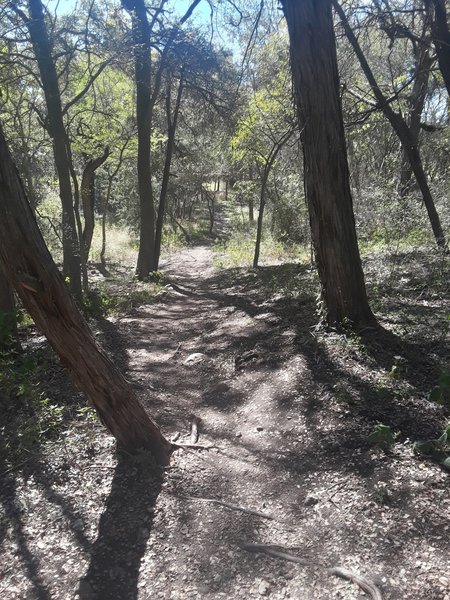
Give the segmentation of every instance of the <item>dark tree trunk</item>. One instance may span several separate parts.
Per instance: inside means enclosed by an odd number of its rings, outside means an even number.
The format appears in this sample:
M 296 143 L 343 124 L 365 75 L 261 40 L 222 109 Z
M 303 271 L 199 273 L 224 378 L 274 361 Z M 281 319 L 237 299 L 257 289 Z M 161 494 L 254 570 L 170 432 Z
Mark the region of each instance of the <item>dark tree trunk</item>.
M 8 151 L 3 134 L 0 128 L 0 206 L 2 213 L 0 224 L 0 263 L 17 292 L 23 304 L 71 374 L 76 384 L 86 395 L 96 410 L 101 420 L 117 440 L 119 445 L 129 451 L 145 448 L 151 451 L 158 462 L 163 465 L 168 463 L 172 447 L 146 413 L 134 394 L 132 389 L 104 352 L 96 343 L 87 325 L 73 301 L 45 245 L 29 205 L 22 185 Z
M 420 44 L 417 49 L 416 70 L 416 75 L 410 97 L 409 102 L 410 107 L 408 123 L 414 145 L 419 149 L 419 139 L 421 128 L 421 119 L 427 93 L 430 73 L 434 60 L 430 55 L 429 49 Z M 411 189 L 412 185 L 413 171 L 407 150 L 402 146 L 400 185 L 400 192 L 401 196 L 405 196 Z
M 431 28 L 433 40 L 438 60 L 439 68 L 442 74 L 449 95 L 450 97 L 450 31 L 449 27 L 445 0 L 426 0 L 426 5 L 432 16 L 432 26 Z
M 262 237 L 263 219 L 266 200 L 266 194 L 268 179 L 272 167 L 279 152 L 283 146 L 293 134 L 294 130 L 292 129 L 287 132 L 278 140 L 274 143 L 264 166 L 261 180 L 260 199 L 259 211 L 257 225 L 257 230 L 253 263 L 253 268 L 257 268 L 260 254 L 260 248 Z
M 252 225 L 254 222 L 254 202 L 253 197 L 249 197 L 248 201 L 249 221 Z
M 203 187 L 202 189 L 202 197 L 206 196 L 208 212 L 209 214 L 209 233 L 212 234 L 214 226 L 215 220 L 215 197 L 216 191 L 211 192 Z
M 43 8 L 41 0 L 28 0 L 30 17 L 27 21 L 27 25 L 31 39 L 39 70 L 47 108 L 48 130 L 52 139 L 55 164 L 58 177 L 60 197 L 62 205 L 63 253 L 63 265 L 64 275 L 68 277 L 70 288 L 74 296 L 78 299 L 82 297 L 81 282 L 80 253 L 79 242 L 76 230 L 70 174 L 70 156 L 63 119 L 61 100 L 56 69 L 52 54 L 52 50 L 44 18 Z
M 173 115 L 171 117 L 171 99 L 170 88 L 171 82 L 169 79 L 166 101 L 166 107 L 168 130 L 168 135 L 165 160 L 160 195 L 156 225 L 155 238 L 155 250 L 156 270 L 158 269 L 161 250 L 162 233 L 166 206 L 168 186 L 170 177 L 170 171 L 175 141 L 175 137 L 184 84 L 184 75 L 182 70 L 180 77 Z
M 265 205 L 265 201 L 267 182 L 269 171 L 266 164 L 263 174 L 261 183 L 260 198 L 259 210 L 257 224 L 257 228 L 255 244 L 253 263 L 253 268 L 257 268 L 259 260 L 261 242 L 262 238 L 263 220 Z
M 428 183 L 417 145 L 415 142 L 410 129 L 401 114 L 394 111 L 378 85 L 364 54 L 343 10 L 340 6 L 337 0 L 333 0 L 333 3 L 342 23 L 347 37 L 360 63 L 362 69 L 374 94 L 380 108 L 393 127 L 409 160 L 418 185 L 421 191 L 432 229 L 437 245 L 443 249 L 445 246 L 445 239 L 440 221 Z
M 13 289 L 0 264 L 0 351 L 10 351 L 12 350 L 21 351 L 21 348 L 18 335 L 14 296 Z
M 137 163 L 138 187 L 140 210 L 140 238 L 136 272 L 138 278 L 142 280 L 148 277 L 157 267 L 155 253 L 155 211 L 151 172 L 151 127 L 153 104 L 152 100 L 151 81 L 152 70 L 151 59 L 151 29 L 144 0 L 122 0 L 123 6 L 131 13 L 132 21 L 132 31 L 135 68 L 136 100 L 136 113 L 138 137 L 138 152 Z
M 107 159 L 109 155 L 109 149 L 106 147 L 104 153 L 100 156 L 87 162 L 83 171 L 80 191 L 84 217 L 84 228 L 82 234 L 84 249 L 83 254 L 87 264 L 95 226 L 95 172 Z
M 306 195 L 309 211 L 312 237 L 325 308 L 327 322 L 331 324 L 349 321 L 356 326 L 374 322 L 374 318 L 368 303 L 356 234 L 349 180 L 349 172 L 340 98 L 336 51 L 331 4 L 331 0 L 281 0 L 289 31 L 291 62 L 304 155 L 304 170 Z

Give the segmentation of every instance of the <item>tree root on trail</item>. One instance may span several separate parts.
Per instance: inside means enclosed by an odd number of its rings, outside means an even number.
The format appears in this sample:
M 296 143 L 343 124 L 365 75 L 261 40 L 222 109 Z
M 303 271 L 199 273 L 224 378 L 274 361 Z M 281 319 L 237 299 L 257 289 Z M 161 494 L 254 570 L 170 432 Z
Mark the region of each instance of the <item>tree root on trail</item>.
M 374 600 L 383 600 L 380 591 L 373 582 L 350 571 L 342 567 L 338 566 L 328 567 L 317 562 L 299 557 L 295 555 L 280 550 L 277 546 L 261 544 L 242 544 L 242 549 L 252 552 L 259 552 L 278 558 L 299 564 L 319 568 L 325 570 L 328 575 L 343 578 L 356 584 L 368 595 Z
M 271 520 L 275 520 L 275 517 L 270 514 L 261 512 L 243 507 L 225 502 L 217 499 L 211 498 L 207 498 L 191 496 L 177 495 L 175 497 L 183 498 L 191 500 L 196 501 L 215 504 L 222 506 L 231 510 L 238 511 L 257 516 L 263 518 Z
M 172 445 L 174 450 L 179 449 L 206 449 L 206 450 L 218 448 L 218 446 L 211 444 L 200 444 L 184 443 L 172 442 Z

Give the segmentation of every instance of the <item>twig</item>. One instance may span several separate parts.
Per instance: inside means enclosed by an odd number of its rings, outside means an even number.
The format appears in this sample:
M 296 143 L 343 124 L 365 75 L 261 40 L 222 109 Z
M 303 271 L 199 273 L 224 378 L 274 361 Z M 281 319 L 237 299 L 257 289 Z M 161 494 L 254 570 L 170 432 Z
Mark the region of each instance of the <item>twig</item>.
M 323 569 L 330 575 L 339 577 L 350 581 L 356 584 L 374 600 L 383 600 L 381 593 L 375 584 L 369 580 L 354 573 L 340 566 L 327 567 L 315 561 L 304 559 L 295 555 L 279 550 L 275 546 L 262 544 L 243 544 L 242 548 L 250 552 L 260 552 L 278 558 L 299 564 L 316 567 Z
M 0 473 L 0 477 L 2 477 L 11 472 L 17 469 L 18 469 L 36 457 L 34 455 L 19 463 L 17 464 L 12 466 L 6 470 L 4 472 Z

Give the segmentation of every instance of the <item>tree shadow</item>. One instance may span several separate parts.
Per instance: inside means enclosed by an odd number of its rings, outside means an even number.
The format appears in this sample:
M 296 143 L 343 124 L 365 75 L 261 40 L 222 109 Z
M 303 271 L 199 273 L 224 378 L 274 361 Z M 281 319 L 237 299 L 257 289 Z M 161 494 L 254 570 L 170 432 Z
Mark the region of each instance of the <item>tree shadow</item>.
M 2 502 L 5 522 L 8 523 L 17 545 L 17 550 L 20 555 L 28 580 L 31 586 L 29 590 L 27 598 L 34 598 L 38 600 L 50 600 L 50 595 L 46 587 L 40 572 L 40 562 L 37 556 L 31 551 L 28 537 L 25 529 L 23 515 L 24 509 L 21 505 L 17 494 L 15 477 L 10 476 L 3 481 L 1 486 L 2 494 L 7 500 Z
M 148 454 L 142 454 L 137 457 L 131 457 L 121 454 L 113 478 L 110 492 L 100 519 L 97 538 L 92 547 L 90 562 L 86 575 L 80 580 L 78 591 L 80 600 L 107 600 L 111 599 L 132 600 L 138 596 L 138 583 L 141 560 L 144 555 L 154 520 L 156 502 L 161 489 L 163 479 L 162 470 L 154 466 Z

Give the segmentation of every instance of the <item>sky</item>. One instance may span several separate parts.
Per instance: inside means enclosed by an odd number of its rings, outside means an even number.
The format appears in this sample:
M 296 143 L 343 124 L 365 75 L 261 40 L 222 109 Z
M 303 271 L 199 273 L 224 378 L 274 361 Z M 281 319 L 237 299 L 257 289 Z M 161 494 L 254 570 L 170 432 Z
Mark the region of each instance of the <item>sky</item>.
M 56 6 L 58 14 L 67 14 L 74 10 L 78 0 L 47 0 L 47 4 L 52 13 Z M 210 20 L 210 9 L 208 3 L 204 0 L 195 8 L 193 15 L 193 20 L 200 21 Z M 172 0 L 169 5 L 175 6 L 180 15 L 183 15 L 189 7 L 191 0 Z

